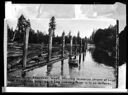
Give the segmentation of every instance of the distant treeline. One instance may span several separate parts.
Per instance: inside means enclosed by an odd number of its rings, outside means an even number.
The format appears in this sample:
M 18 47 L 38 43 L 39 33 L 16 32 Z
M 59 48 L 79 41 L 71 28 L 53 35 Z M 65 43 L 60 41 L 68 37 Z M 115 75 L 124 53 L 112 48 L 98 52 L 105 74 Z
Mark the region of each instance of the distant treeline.
M 41 31 L 37 30 L 37 32 L 34 31 L 36 30 L 30 29 L 29 34 L 29 43 L 42 44 L 40 43 L 47 44 L 48 44 L 49 34 L 44 33 Z M 16 30 L 12 31 L 14 30 L 8 26 L 8 42 L 11 42 L 15 32 L 16 32 L 16 35 L 14 41 L 20 43 L 22 43 L 23 39 L 23 33 Z M 62 41 L 62 36 L 55 35 L 57 36 L 53 35 L 53 44 L 61 44 L 62 43 L 61 39 Z M 70 43 L 69 35 L 65 35 L 65 43 Z M 77 40 L 81 39 L 74 36 L 73 39 L 73 43 L 75 43 L 75 39 L 76 40 L 79 39 Z
M 29 43 L 40 44 L 48 44 L 49 34 L 45 32 L 40 31 L 38 30 L 36 31 L 32 29 L 30 29 L 29 34 Z M 23 36 L 24 36 L 23 32 L 21 32 L 17 30 L 13 30 L 13 28 L 10 28 L 9 25 L 7 29 L 8 33 L 8 42 L 15 42 L 22 43 L 23 41 Z M 53 45 L 58 44 L 62 44 L 62 36 L 55 35 L 55 33 L 53 33 Z M 80 44 L 80 40 L 81 38 L 79 36 L 79 32 L 77 37 L 75 36 L 73 36 L 73 44 L 75 44 L 76 40 L 78 44 Z M 66 44 L 70 43 L 70 37 L 69 36 L 71 35 L 67 34 L 69 35 L 65 35 L 65 42 Z M 14 36 L 15 33 L 15 37 L 13 41 L 12 40 Z M 85 39 L 82 39 L 82 41 L 83 43 Z M 87 39 L 85 36 L 86 40 L 87 40 Z
M 107 28 L 103 29 L 99 29 L 93 32 L 90 38 L 91 42 L 94 44 L 96 44 L 94 45 L 98 48 L 102 48 L 100 49 L 111 51 L 115 50 L 116 44 L 116 40 L 117 26 L 116 25 L 114 26 L 111 25 Z
M 35 31 L 35 30 L 31 28 L 31 24 L 29 18 L 27 21 L 26 19 L 22 14 L 18 19 L 17 26 L 15 30 L 12 29 L 14 28 L 10 28 L 9 25 L 7 26 L 8 36 L 8 42 L 12 42 L 23 43 L 24 35 L 25 31 L 26 33 L 26 29 L 29 25 L 30 28 L 29 35 L 29 43 L 42 44 L 48 44 L 49 38 L 49 33 L 46 33 L 45 31 L 41 31 L 39 30 Z M 58 44 L 62 44 L 62 36 L 55 35 L 55 31 L 53 31 L 53 36 L 52 34 L 53 38 L 53 45 Z M 55 17 L 53 17 L 50 19 L 49 28 L 50 29 L 56 30 L 55 29 L 55 25 L 56 27 L 55 21 Z M 81 38 L 80 39 L 79 33 L 80 33 L 79 31 L 77 37 L 73 36 L 73 44 L 75 44 L 75 42 L 79 43 L 80 45 L 80 42 L 79 42 Z M 69 35 L 65 35 L 65 41 L 66 45 L 68 43 L 70 43 L 70 37 L 71 31 L 67 34 Z M 83 40 L 87 39 L 86 37 L 86 35 L 84 39 L 81 40 Z M 61 31 L 59 32 L 63 32 L 65 31 Z M 49 30 L 47 31 L 49 32 Z

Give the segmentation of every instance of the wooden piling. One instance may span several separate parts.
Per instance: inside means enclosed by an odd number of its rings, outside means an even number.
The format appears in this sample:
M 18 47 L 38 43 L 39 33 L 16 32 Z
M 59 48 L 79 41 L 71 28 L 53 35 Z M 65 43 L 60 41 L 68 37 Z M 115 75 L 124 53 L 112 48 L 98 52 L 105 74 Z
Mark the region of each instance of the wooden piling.
M 49 62 L 51 58 L 52 50 L 52 40 L 53 30 L 51 29 L 49 29 L 49 37 L 48 50 L 48 55 L 47 62 Z
M 79 65 L 81 63 L 81 59 L 82 47 L 82 39 L 80 39 L 80 47 L 79 58 Z
M 25 68 L 26 67 L 27 57 L 28 44 L 29 35 L 30 27 L 28 27 L 27 26 L 26 31 L 24 34 L 23 47 L 23 68 Z
M 64 57 L 65 45 L 65 33 L 63 31 L 62 36 L 62 59 Z
M 29 35 L 30 27 L 27 27 L 25 32 L 24 32 L 23 45 L 23 61 L 21 62 L 23 62 L 22 66 L 23 70 L 21 71 L 21 76 L 23 79 L 24 77 L 25 79 L 26 73 L 24 70 L 25 69 L 27 64 L 26 65 L 27 61 L 27 55 L 28 47 L 28 43 Z M 25 82 L 23 81 L 24 86 L 25 84 Z
M 51 59 L 52 49 L 52 42 L 53 30 L 51 29 L 49 29 L 49 38 L 48 47 L 48 51 L 47 62 L 48 64 Z M 51 74 L 49 73 L 49 69 L 51 66 L 52 65 L 47 65 L 47 75 Z
M 82 53 L 82 46 L 83 48 L 82 42 L 82 38 L 80 41 L 80 53 Z
M 74 57 L 76 60 L 77 48 L 77 41 L 75 41 L 75 57 Z
M 87 47 L 87 43 L 86 38 L 85 36 L 84 42 L 83 46 L 84 44 L 83 49 L 83 62 L 85 59 L 86 51 Z
M 83 47 L 83 62 L 85 58 L 85 40 L 84 38 Z
M 49 29 L 49 38 L 48 47 L 48 51 L 47 62 L 48 64 L 51 59 L 52 49 L 52 41 L 53 31 L 54 33 L 53 29 Z M 52 66 L 53 65 L 47 65 L 47 76 L 49 76 Z M 47 87 L 51 86 L 50 85 L 49 80 L 47 83 Z
M 73 40 L 71 34 L 70 36 L 70 50 L 69 59 L 71 59 L 72 55 L 72 47 L 73 41 L 72 43 Z
M 62 35 L 62 53 L 61 58 L 65 57 L 64 56 L 65 46 L 65 32 L 63 32 Z M 63 75 L 63 66 L 64 60 L 61 60 L 61 75 Z
M 87 46 L 87 39 L 85 39 L 84 47 L 84 51 L 86 54 Z

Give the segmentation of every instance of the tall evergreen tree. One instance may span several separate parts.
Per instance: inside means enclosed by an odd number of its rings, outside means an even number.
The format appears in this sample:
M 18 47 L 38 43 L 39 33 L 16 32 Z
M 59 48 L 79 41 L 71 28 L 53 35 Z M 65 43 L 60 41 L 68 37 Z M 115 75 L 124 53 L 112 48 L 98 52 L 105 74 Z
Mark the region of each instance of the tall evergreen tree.
M 18 42 L 23 42 L 24 32 L 25 34 L 26 29 L 28 26 L 31 27 L 29 18 L 27 21 L 23 14 L 18 18 L 17 27 L 17 32 L 16 30 L 14 36 L 12 40 L 14 41 L 14 40 Z
M 50 29 L 54 30 L 53 31 L 57 28 L 56 27 L 55 17 L 54 16 L 50 19 L 49 28 Z

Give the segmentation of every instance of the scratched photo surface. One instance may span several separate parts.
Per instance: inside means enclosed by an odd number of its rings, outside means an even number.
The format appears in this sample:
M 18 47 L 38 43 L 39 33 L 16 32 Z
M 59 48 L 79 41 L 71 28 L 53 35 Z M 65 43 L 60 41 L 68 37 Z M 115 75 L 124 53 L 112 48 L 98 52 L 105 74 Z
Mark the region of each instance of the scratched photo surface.
M 72 4 L 65 5 L 67 4 L 12 4 L 8 3 L 6 9 L 6 18 L 5 23 L 6 27 L 5 31 L 7 35 L 6 48 L 7 46 L 7 60 L 6 64 L 7 70 L 7 80 L 6 85 L 9 87 L 51 87 L 86 88 L 117 88 L 118 86 L 118 51 L 118 41 L 117 37 L 118 33 L 124 29 L 125 21 L 123 17 L 126 13 L 116 9 L 124 8 L 123 4 L 118 3 L 107 5 L 99 5 L 86 4 L 82 5 Z M 121 18 L 118 20 L 123 24 L 118 24 L 117 18 Z M 122 15 L 119 13 L 122 12 Z

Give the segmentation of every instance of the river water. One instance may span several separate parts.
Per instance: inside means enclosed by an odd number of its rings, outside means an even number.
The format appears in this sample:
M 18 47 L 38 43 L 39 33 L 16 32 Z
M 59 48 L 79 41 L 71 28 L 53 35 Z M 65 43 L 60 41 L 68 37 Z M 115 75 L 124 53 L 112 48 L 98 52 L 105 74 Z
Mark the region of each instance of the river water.
M 97 61 L 96 63 L 92 57 L 92 53 L 87 50 L 85 55 L 81 54 L 81 62 L 80 62 L 78 67 L 72 67 L 74 68 L 69 67 L 68 61 L 69 59 L 64 60 L 63 66 L 62 66 L 60 61 L 53 64 L 49 66 L 48 71 L 47 70 L 47 66 L 45 66 L 26 72 L 26 77 L 44 77 L 48 75 L 49 78 L 59 78 L 60 81 L 61 79 L 61 83 L 48 83 L 51 85 L 40 85 L 46 87 L 46 86 L 55 87 L 73 87 L 96 88 L 115 88 L 116 84 L 116 80 L 114 72 L 115 72 L 115 69 L 113 67 L 107 66 L 103 64 L 98 64 Z M 16 74 L 16 71 L 15 74 L 13 73 L 12 75 L 15 75 L 18 74 L 18 70 Z M 77 56 L 76 59 L 79 60 L 79 56 Z M 66 80 L 70 83 L 64 83 Z M 33 82 L 35 82 L 35 79 L 33 79 Z M 84 56 L 84 61 L 83 59 Z M 63 81 L 63 84 L 62 82 Z M 73 82 L 74 81 L 76 82 Z

